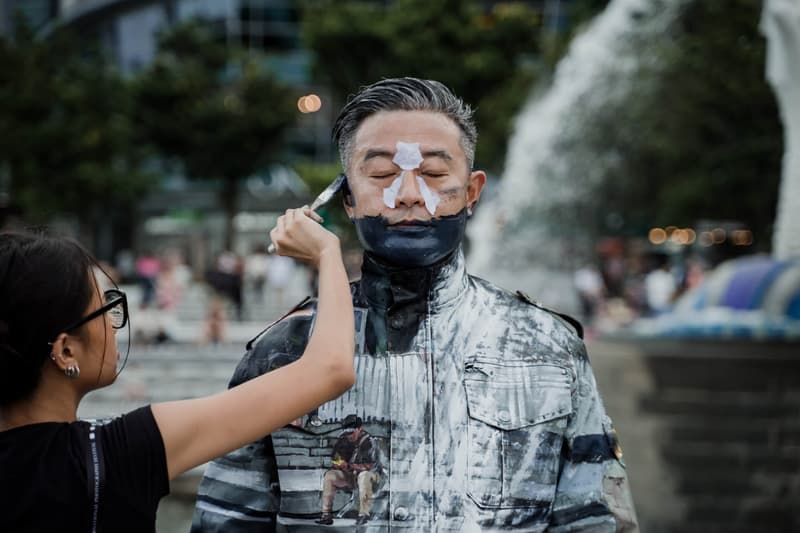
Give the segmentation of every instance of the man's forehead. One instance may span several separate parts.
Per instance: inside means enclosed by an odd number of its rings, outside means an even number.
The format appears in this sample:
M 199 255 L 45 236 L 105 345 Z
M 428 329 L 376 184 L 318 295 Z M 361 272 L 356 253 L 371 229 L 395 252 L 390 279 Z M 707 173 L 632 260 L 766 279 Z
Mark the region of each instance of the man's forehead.
M 451 118 L 441 113 L 428 111 L 381 111 L 366 118 L 359 126 L 354 137 L 354 147 L 356 152 L 379 151 L 395 154 L 397 142 L 412 143 L 419 143 L 421 152 L 432 151 L 447 151 L 451 156 L 455 156 L 455 152 L 460 149 L 461 131 Z

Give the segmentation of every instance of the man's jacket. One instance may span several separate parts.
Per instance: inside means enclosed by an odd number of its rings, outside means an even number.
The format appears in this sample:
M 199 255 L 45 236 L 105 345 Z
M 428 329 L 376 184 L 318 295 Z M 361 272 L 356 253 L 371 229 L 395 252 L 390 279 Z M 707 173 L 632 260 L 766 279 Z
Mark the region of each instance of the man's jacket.
M 359 416 L 381 452 L 384 478 L 372 497 L 370 521 L 358 530 L 461 531 L 633 531 L 637 527 L 627 479 L 610 420 L 606 415 L 581 338 L 563 321 L 531 301 L 466 274 L 463 256 L 460 250 L 442 264 L 426 269 L 392 270 L 365 256 L 361 280 L 352 285 L 356 322 L 356 383 L 350 391 L 283 429 L 211 463 L 200 486 L 192 532 L 307 531 L 353 531 L 359 505 L 358 494 L 338 489 L 333 506 L 334 525 L 318 525 L 324 476 L 332 467 L 332 451 L 348 415 Z M 238 365 L 231 382 L 231 387 L 295 360 L 302 354 L 313 326 L 313 302 L 302 311 L 276 323 L 258 338 Z

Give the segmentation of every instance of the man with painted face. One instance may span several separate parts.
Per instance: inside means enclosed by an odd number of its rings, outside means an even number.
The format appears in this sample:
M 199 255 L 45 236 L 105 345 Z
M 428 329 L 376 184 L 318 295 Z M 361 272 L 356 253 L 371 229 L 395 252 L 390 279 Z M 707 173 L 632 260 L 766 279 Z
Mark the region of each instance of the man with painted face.
M 461 245 L 466 223 L 486 181 L 485 172 L 472 169 L 476 137 L 469 107 L 438 82 L 408 78 L 382 80 L 361 90 L 342 109 L 333 130 L 347 178 L 344 204 L 365 250 L 361 279 L 351 285 L 356 317 L 356 384 L 348 393 L 291 425 L 211 463 L 200 486 L 192 531 L 203 532 L 389 530 L 393 528 L 414 531 L 632 531 L 638 529 L 621 453 L 598 392 L 579 329 L 520 294 L 511 293 L 466 273 Z M 333 469 L 332 452 L 346 420 L 360 419 L 382 461 L 381 483 L 373 488 L 369 516 L 359 512 L 357 486 L 324 491 L 326 473 Z M 301 354 L 314 323 L 314 299 L 308 299 L 253 340 L 230 382 L 233 386 L 291 362 Z

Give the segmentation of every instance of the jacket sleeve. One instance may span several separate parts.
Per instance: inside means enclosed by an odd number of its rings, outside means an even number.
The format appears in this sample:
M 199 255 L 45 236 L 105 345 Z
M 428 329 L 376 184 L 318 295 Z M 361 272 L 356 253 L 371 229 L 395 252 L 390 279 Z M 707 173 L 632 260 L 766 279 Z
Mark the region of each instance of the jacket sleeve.
M 277 481 L 277 470 L 272 446 L 271 437 L 267 437 L 248 445 L 215 460 L 209 464 L 199 487 L 191 530 L 194 533 L 228 532 L 233 533 L 258 532 L 275 532 L 275 523 L 280 504 L 280 491 Z
M 582 342 L 576 348 L 575 364 L 576 380 L 572 392 L 573 411 L 568 423 L 562 455 L 562 463 L 557 486 L 549 532 L 601 531 L 608 532 L 633 532 L 639 530 L 622 455 L 610 418 L 606 414 L 584 346 Z
M 224 533 L 275 532 L 277 514 L 280 508 L 280 491 L 277 465 L 270 435 L 232 452 L 209 463 L 199 487 L 191 533 Z M 302 353 L 306 345 L 311 323 L 311 316 L 296 316 L 279 321 L 268 329 L 248 351 L 237 367 L 228 386 L 232 387 L 296 360 Z

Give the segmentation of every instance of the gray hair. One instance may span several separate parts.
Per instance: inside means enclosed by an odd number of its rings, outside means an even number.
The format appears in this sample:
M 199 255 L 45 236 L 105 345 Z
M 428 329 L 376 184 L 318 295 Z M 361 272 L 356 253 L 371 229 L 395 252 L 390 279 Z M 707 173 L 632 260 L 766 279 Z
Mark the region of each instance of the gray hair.
M 477 139 L 477 131 L 472 118 L 473 110 L 443 84 L 437 81 L 405 77 L 385 79 L 362 88 L 356 95 L 351 97 L 341 111 L 333 127 L 332 134 L 333 141 L 338 147 L 343 168 L 347 173 L 350 162 L 355 134 L 363 121 L 370 116 L 381 111 L 427 111 L 441 113 L 450 118 L 461 130 L 461 145 L 467 160 L 468 168 L 472 169 Z

